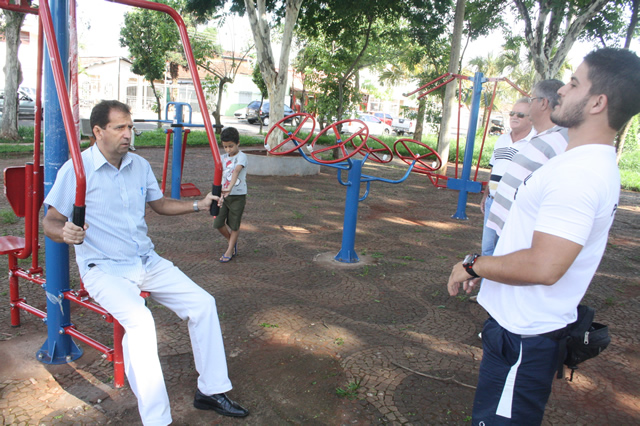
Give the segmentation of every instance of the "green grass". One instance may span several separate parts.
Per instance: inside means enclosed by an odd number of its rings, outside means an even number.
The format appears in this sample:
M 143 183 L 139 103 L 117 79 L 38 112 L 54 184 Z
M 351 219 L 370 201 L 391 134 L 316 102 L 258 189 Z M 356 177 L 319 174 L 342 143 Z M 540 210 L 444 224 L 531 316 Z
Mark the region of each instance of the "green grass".
M 16 216 L 12 210 L 8 209 L 2 209 L 4 210 L 0 210 L 0 222 L 4 224 L 13 224 L 17 222 L 18 220 L 17 216 Z
M 158 146 L 165 147 L 167 134 L 161 129 L 157 129 L 152 131 L 145 131 L 139 136 L 135 137 L 135 147 L 151 147 Z M 209 146 L 209 140 L 206 132 L 202 130 L 189 132 L 187 143 L 188 146 Z M 240 134 L 240 146 L 264 145 L 264 136 L 254 136 L 244 135 Z M 216 135 L 217 142 L 220 143 L 219 139 L 219 135 Z

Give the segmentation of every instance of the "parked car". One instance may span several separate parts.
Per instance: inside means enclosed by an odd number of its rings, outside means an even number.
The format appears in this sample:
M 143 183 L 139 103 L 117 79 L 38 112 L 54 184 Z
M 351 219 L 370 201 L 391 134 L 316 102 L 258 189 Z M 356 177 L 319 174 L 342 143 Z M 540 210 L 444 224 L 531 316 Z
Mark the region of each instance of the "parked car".
M 244 107 L 239 109 L 234 112 L 234 117 L 239 120 L 243 120 L 247 118 L 246 112 L 247 108 L 248 107 Z
M 414 133 L 415 127 L 415 120 L 412 120 L 404 118 L 394 118 L 391 126 L 394 132 L 398 135 L 410 134 Z
M 358 114 L 357 119 L 360 120 L 366 124 L 369 130 L 369 134 L 378 136 L 381 135 L 388 135 L 392 132 L 392 127 L 383 122 L 378 118 L 372 115 L 368 114 Z M 362 124 L 352 121 L 343 125 L 342 132 L 352 134 L 362 128 Z
M 270 122 L 269 118 L 270 104 L 268 100 L 262 102 L 262 107 L 260 107 L 260 101 L 252 101 L 246 108 L 246 117 L 248 122 L 252 124 L 259 122 L 259 120 L 262 120 L 263 125 L 268 126 Z M 292 115 L 295 113 L 288 105 L 284 105 L 284 117 Z M 285 121 L 285 124 L 289 124 L 298 125 L 300 116 L 295 118 Z
M 18 91 L 18 102 L 19 100 L 18 116 L 19 118 L 26 117 L 35 117 L 35 100 L 26 92 L 21 87 Z M 4 109 L 4 90 L 0 94 L 0 116 Z
M 390 126 L 392 126 L 393 119 L 392 115 L 384 112 L 375 111 L 375 112 L 368 113 L 376 117 L 382 121 L 386 124 Z

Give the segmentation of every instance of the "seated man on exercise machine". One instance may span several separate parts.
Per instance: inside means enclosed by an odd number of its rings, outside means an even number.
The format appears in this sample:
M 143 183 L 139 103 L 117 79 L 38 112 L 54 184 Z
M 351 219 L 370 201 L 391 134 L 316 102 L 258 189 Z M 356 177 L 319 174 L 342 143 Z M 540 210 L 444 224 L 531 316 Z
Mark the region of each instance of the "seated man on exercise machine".
M 194 404 L 195 408 L 211 410 L 226 416 L 245 417 L 250 412 L 224 395 L 232 388 L 228 375 L 221 331 L 214 298 L 190 279 L 172 263 L 157 254 L 147 232 L 145 209 L 147 203 L 157 214 L 178 215 L 208 209 L 217 198 L 210 193 L 203 199 L 194 201 L 176 200 L 163 197 L 149 163 L 138 155 L 129 152 L 133 124 L 129 107 L 120 101 L 101 101 L 92 110 L 90 122 L 97 143 L 82 153 L 87 186 L 86 195 L 86 222 L 83 228 L 71 223 L 76 184 L 75 175 L 71 159 L 60 168 L 55 182 L 45 200 L 48 210 L 43 222 L 45 234 L 53 241 L 75 245 L 76 259 L 81 277 L 89 294 L 124 326 L 123 350 L 126 376 L 137 399 L 140 414 L 144 425 L 166 425 L 172 422 L 169 401 L 158 354 L 155 324 L 151 313 L 140 296 L 140 291 L 148 291 L 154 300 L 172 310 L 182 319 L 187 319 L 196 368 L 199 374 Z

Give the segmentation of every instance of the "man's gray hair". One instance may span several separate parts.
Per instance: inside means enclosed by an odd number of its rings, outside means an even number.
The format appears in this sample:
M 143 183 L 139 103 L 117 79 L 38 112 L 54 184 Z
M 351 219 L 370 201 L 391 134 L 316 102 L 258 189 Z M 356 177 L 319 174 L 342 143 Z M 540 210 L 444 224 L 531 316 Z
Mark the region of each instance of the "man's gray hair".
M 530 98 L 526 97 L 521 97 L 523 98 L 519 98 L 514 104 L 514 105 L 522 103 L 529 104 L 530 102 Z
M 533 90 L 534 96 L 544 98 L 548 100 L 550 108 L 553 110 L 558 104 L 559 98 L 558 91 L 564 84 L 563 82 L 557 79 L 547 79 L 539 82 L 535 85 Z

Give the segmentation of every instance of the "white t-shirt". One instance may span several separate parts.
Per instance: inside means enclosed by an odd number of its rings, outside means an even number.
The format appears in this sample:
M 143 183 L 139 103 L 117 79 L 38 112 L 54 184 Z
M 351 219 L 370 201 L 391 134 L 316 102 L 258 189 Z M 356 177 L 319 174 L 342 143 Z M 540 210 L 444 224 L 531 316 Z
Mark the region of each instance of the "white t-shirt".
M 527 144 L 536 133 L 535 129 L 532 128 L 530 132 L 522 139 L 514 141 L 512 139 L 512 133 L 500 135 L 495 144 L 491 159 L 490 158 L 491 174 L 489 184 L 490 195 L 494 197 L 498 186 L 499 182 L 506 171 L 510 163 L 519 150 Z
M 487 279 L 483 280 L 478 301 L 499 324 L 512 333 L 526 335 L 539 334 L 559 329 L 577 320 L 577 306 L 585 293 L 602 258 L 619 199 L 620 179 L 614 146 L 592 144 L 574 148 L 553 158 L 527 178 L 519 188 L 494 254 L 498 256 L 530 248 L 534 231 L 542 232 L 566 239 L 583 246 L 576 259 L 561 279 L 551 286 L 540 285 L 518 286 L 501 284 Z
M 221 160 L 223 169 L 222 184 L 222 190 L 225 191 L 232 178 L 233 173 L 237 165 L 243 165 L 242 169 L 239 174 L 234 186 L 229 195 L 243 195 L 247 194 L 246 172 L 247 162 L 247 156 L 241 150 L 237 154 L 231 157 L 226 153 L 221 156 Z

